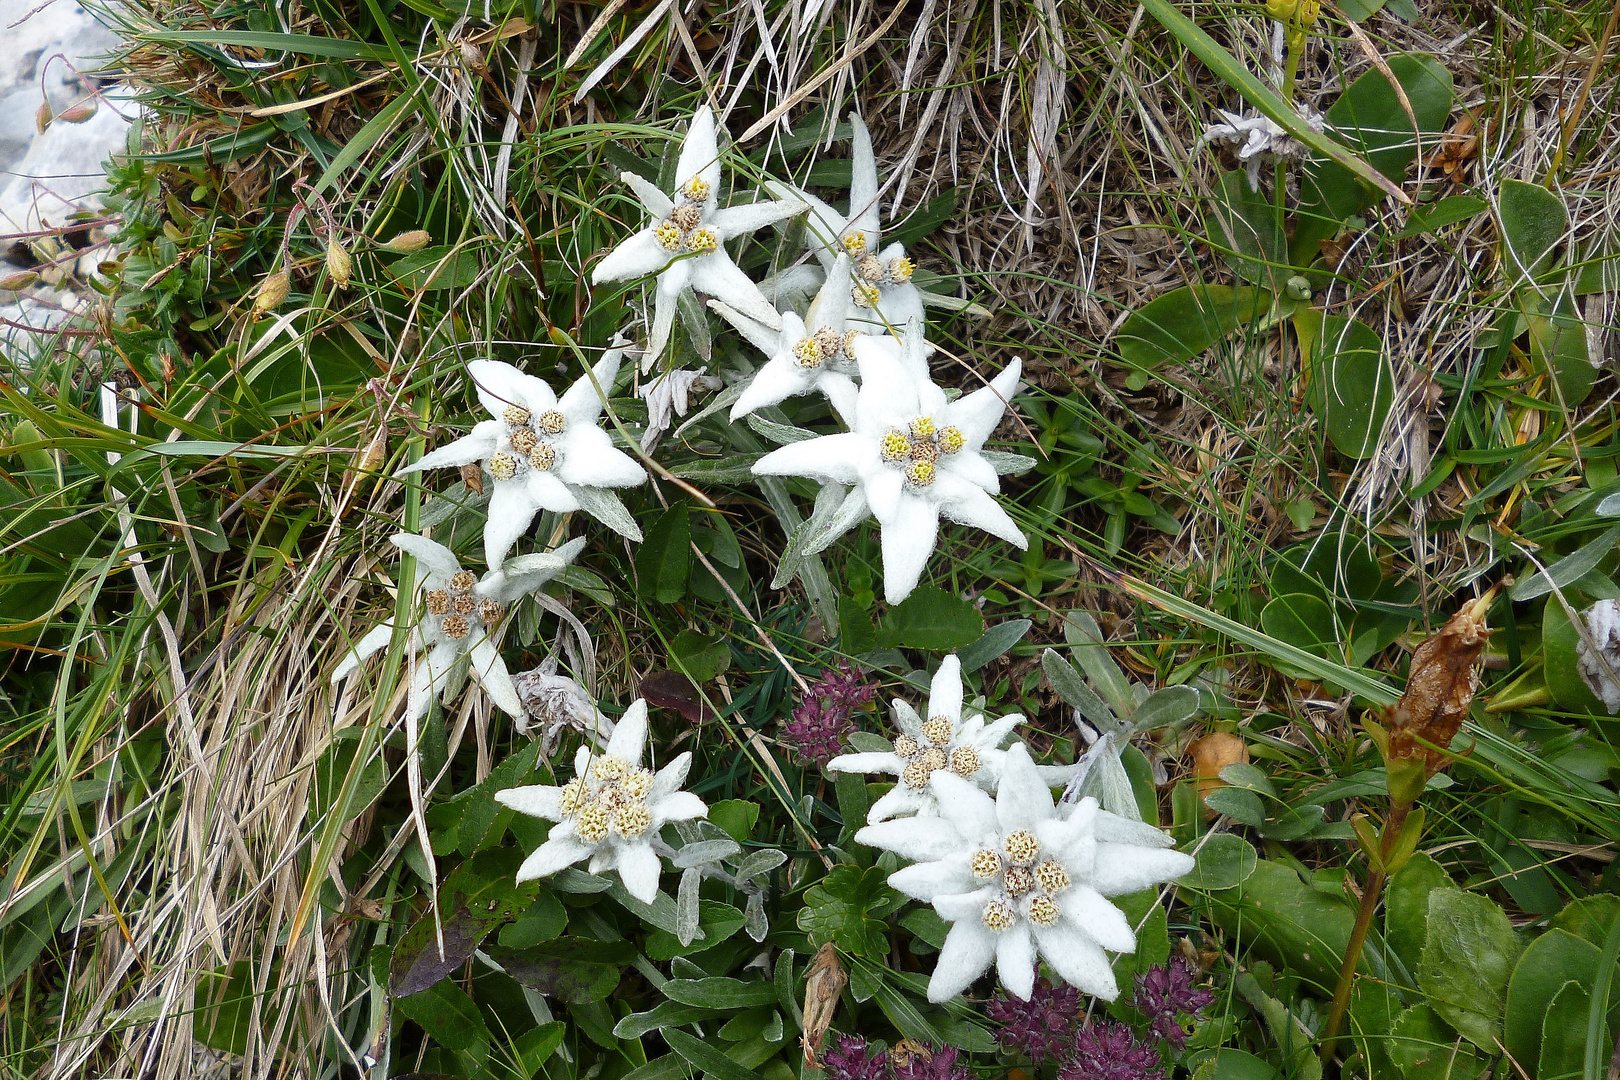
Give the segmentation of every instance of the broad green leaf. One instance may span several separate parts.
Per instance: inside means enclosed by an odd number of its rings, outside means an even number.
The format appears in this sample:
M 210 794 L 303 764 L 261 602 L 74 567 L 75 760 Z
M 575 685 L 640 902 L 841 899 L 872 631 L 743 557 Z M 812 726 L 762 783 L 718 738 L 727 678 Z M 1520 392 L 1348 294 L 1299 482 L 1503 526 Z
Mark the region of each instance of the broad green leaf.
M 1491 1052 L 1502 1035 L 1502 1023 L 1509 981 L 1522 947 L 1501 907 L 1487 897 L 1447 886 L 1430 893 L 1427 933 L 1418 974 L 1419 987 L 1429 996 L 1432 1007 L 1468 1040 L 1483 1049 Z
M 1133 728 L 1138 731 L 1146 731 L 1183 723 L 1197 714 L 1200 704 L 1200 696 L 1195 688 L 1183 685 L 1162 688 L 1152 693 L 1136 708 L 1131 717 Z
M 961 650 L 958 656 L 964 674 L 975 672 L 988 663 L 1002 656 L 1026 636 L 1033 623 L 1028 619 L 1013 619 L 991 626 L 979 639 Z
M 1087 681 L 1108 704 L 1117 716 L 1126 717 L 1135 712 L 1136 702 L 1134 687 L 1111 656 L 1102 631 L 1090 613 L 1077 609 L 1072 609 L 1064 614 L 1063 633 L 1075 662 L 1084 673 Z
M 559 950 L 573 955 L 558 955 L 544 950 L 557 943 L 551 943 L 526 949 L 508 949 L 497 945 L 488 947 L 485 952 L 518 982 L 549 997 L 553 997 L 573 1005 L 583 1005 L 602 1000 L 612 993 L 620 981 L 621 969 L 617 963 L 598 963 L 584 957 L 592 955 L 591 945 L 606 946 L 608 942 L 593 942 L 583 948 Z
M 1545 571 L 1538 571 L 1518 581 L 1512 588 L 1509 595 L 1514 602 L 1523 602 L 1545 595 L 1555 588 L 1565 589 L 1595 568 L 1620 540 L 1620 526 L 1616 526 L 1594 538 L 1569 555 L 1546 567 Z
M 1507 988 L 1504 1028 L 1504 1044 L 1517 1061 L 1534 1061 L 1543 1042 L 1544 1023 L 1554 999 L 1566 982 L 1573 980 L 1584 986 L 1592 986 L 1599 974 L 1600 950 L 1597 946 L 1562 929 L 1553 928 L 1540 935 L 1527 946 L 1515 967 Z M 1578 1022 L 1580 1047 L 1584 1048 L 1586 1024 L 1585 1005 Z
M 708 682 L 728 669 L 731 661 L 730 647 L 726 639 L 720 636 L 707 636 L 689 627 L 680 631 L 671 642 L 670 648 L 674 658 L 678 660 L 684 673 L 696 682 Z
M 1358 320 L 1335 316 L 1322 316 L 1316 336 L 1308 395 L 1329 439 L 1340 452 L 1355 459 L 1367 458 L 1374 451 L 1394 398 L 1394 375 L 1377 332 Z
M 775 1002 L 776 991 L 772 983 L 758 980 L 747 981 L 724 977 L 710 977 L 698 979 L 669 979 L 661 989 L 666 997 L 685 1004 L 720 1010 L 732 1010 Z
M 1543 186 L 1505 177 L 1500 183 L 1497 211 L 1502 243 L 1502 264 L 1509 277 L 1509 288 L 1516 288 L 1530 283 L 1550 268 L 1557 248 L 1564 240 L 1569 227 L 1568 211 L 1562 198 Z
M 1339 634 L 1331 608 L 1316 596 L 1302 592 L 1274 597 L 1261 611 L 1260 624 L 1267 634 L 1324 658 L 1335 658 L 1340 655 Z
M 479 1065 L 488 1055 L 490 1034 L 477 1005 L 467 993 L 452 980 L 441 980 L 426 991 L 406 997 L 394 998 L 394 1004 L 403 1014 L 423 1028 L 438 1044 L 451 1050 L 467 1054 Z
M 1216 891 L 1232 889 L 1242 884 L 1254 873 L 1258 863 L 1256 851 L 1248 841 L 1232 833 L 1215 833 L 1208 836 L 1194 853 L 1195 868 L 1179 880 L 1180 885 L 1202 891 Z
M 1240 278 L 1278 293 L 1292 271 L 1288 264 L 1287 240 L 1277 206 L 1264 190 L 1251 189 L 1244 169 L 1225 172 L 1215 185 L 1206 219 L 1206 232 L 1211 241 L 1230 252 L 1225 256 Z
M 567 923 L 567 912 L 555 895 L 548 890 L 542 890 L 528 908 L 512 922 L 500 928 L 498 939 L 499 943 L 510 948 L 521 949 L 554 939 L 561 934 Z
M 631 1014 L 618 1021 L 612 1032 L 616 1038 L 628 1040 L 638 1039 L 647 1032 L 673 1026 L 681 1026 L 716 1015 L 717 1010 L 673 1001 L 664 1001 L 649 1011 Z
M 1265 812 L 1261 799 L 1253 792 L 1234 787 L 1221 787 L 1209 791 L 1204 800 L 1206 805 L 1217 813 L 1225 815 L 1242 824 L 1252 827 L 1258 827 L 1265 821 Z
M 639 591 L 644 596 L 665 604 L 677 602 L 685 595 L 691 562 L 689 518 L 686 503 L 676 502 L 658 518 L 647 531 L 646 539 L 637 550 L 635 560 Z
M 1050 647 L 1042 653 L 1042 669 L 1052 687 L 1065 702 L 1079 711 L 1087 721 L 1106 730 L 1119 729 L 1120 723 L 1113 712 L 1091 688 L 1077 668 Z
M 1279 1075 L 1275 1068 L 1262 1059 L 1244 1051 L 1227 1047 L 1218 1050 L 1199 1064 L 1192 1073 L 1193 1080 L 1276 1080 Z
M 1472 219 L 1489 209 L 1489 204 L 1477 197 L 1465 195 L 1453 195 L 1440 200 L 1430 206 L 1418 207 L 1412 211 L 1408 225 L 1395 234 L 1396 238 L 1407 238 L 1435 231 L 1445 226 Z
M 1388 947 L 1414 972 L 1420 963 L 1427 932 L 1428 897 L 1434 890 L 1450 885 L 1451 881 L 1444 869 L 1431 856 L 1418 851 L 1390 878 L 1385 895 L 1385 939 Z
M 466 962 L 492 930 L 529 906 L 539 889 L 536 881 L 518 885 L 515 876 L 523 854 L 513 848 L 497 848 L 474 855 L 447 876 L 438 896 L 439 917 L 436 922 L 433 911 L 425 911 L 399 939 L 389 964 L 389 991 L 395 997 L 406 997 L 425 991 Z
M 1123 359 L 1133 366 L 1150 369 L 1164 363 L 1182 363 L 1196 357 L 1218 341 L 1246 327 L 1270 308 L 1274 298 L 1269 291 L 1250 286 L 1194 285 L 1171 290 L 1128 315 L 1116 335 L 1116 347 Z
M 1355 910 L 1346 901 L 1318 890 L 1303 882 L 1292 867 L 1262 858 L 1240 887 L 1208 894 L 1212 920 L 1227 933 L 1251 942 L 1257 954 L 1280 967 L 1289 966 L 1301 974 L 1314 992 L 1331 996 L 1355 918 Z M 1364 952 L 1361 966 L 1371 971 L 1372 957 Z
M 707 820 L 718 826 L 739 842 L 747 840 L 760 815 L 760 804 L 749 800 L 722 800 L 710 805 Z
M 1389 181 L 1400 182 L 1418 153 L 1417 132 L 1388 79 L 1378 69 L 1371 69 L 1354 81 L 1326 112 L 1327 129 L 1356 152 L 1365 153 L 1365 162 Z M 1292 263 L 1307 267 L 1320 258 L 1320 241 L 1335 236 L 1347 220 L 1382 201 L 1385 192 L 1369 186 L 1339 162 L 1323 160 L 1318 156 L 1305 165 L 1301 179 L 1301 201 L 1291 242 Z M 1434 146 L 1450 115 L 1453 98 L 1452 74 L 1436 58 L 1419 52 L 1390 56 L 1386 63 L 1410 101 L 1425 146 Z
M 1606 706 L 1591 691 L 1579 673 L 1577 648 L 1580 634 L 1571 623 L 1562 605 L 1554 599 L 1546 603 L 1543 610 L 1542 638 L 1543 652 L 1543 673 L 1546 685 L 1556 704 L 1569 711 L 1600 716 L 1609 715 Z M 1572 595 L 1569 600 L 1579 603 Z
M 1556 381 L 1556 403 L 1571 409 L 1585 400 L 1602 369 L 1592 365 L 1588 348 L 1587 325 L 1573 297 L 1564 291 L 1547 300 L 1527 290 L 1519 294 L 1529 333 L 1532 359 L 1544 370 L 1552 374 Z
M 984 618 L 972 604 L 934 586 L 920 585 L 905 600 L 885 613 L 878 627 L 876 644 L 881 648 L 907 647 L 937 652 L 950 652 L 973 643 L 984 633 Z
M 1570 980 L 1561 987 L 1548 1006 L 1543 1023 L 1536 1080 L 1578 1080 L 1585 1075 L 1587 1032 L 1586 1027 L 1587 1015 L 1591 1005 L 1591 996 L 1584 984 Z M 1613 1042 L 1604 1032 L 1605 1048 L 1612 1046 Z
M 1396 1020 L 1386 1044 L 1388 1052 L 1407 1080 L 1473 1080 L 1488 1064 L 1428 1005 L 1419 1003 L 1405 1010 Z
M 464 248 L 459 250 L 450 246 L 433 246 L 396 260 L 386 266 L 388 271 L 405 289 L 432 291 L 437 290 L 464 289 L 472 285 L 478 278 L 481 268 L 474 253 Z
M 679 956 L 693 955 L 721 944 L 744 926 L 744 913 L 732 905 L 714 900 L 702 899 L 698 902 L 700 938 L 682 946 L 678 936 L 660 929 L 651 931 L 645 945 L 645 952 L 649 959 L 664 961 Z
M 808 890 L 805 895 L 806 906 L 797 914 L 797 926 L 810 936 L 812 945 L 819 946 L 830 941 L 843 951 L 859 956 L 884 957 L 888 950 L 887 928 L 882 920 L 871 913 L 885 908 L 894 900 L 895 894 L 886 883 L 887 873 L 878 866 L 864 870 L 857 866 L 842 865 L 834 867 L 823 880 Z

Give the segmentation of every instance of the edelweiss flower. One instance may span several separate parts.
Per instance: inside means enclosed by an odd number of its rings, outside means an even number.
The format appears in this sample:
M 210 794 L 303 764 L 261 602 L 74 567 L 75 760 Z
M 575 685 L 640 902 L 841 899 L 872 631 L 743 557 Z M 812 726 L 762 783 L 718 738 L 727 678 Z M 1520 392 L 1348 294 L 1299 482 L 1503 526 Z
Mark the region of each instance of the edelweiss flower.
M 892 751 L 852 753 L 833 758 L 826 766 L 830 772 L 883 773 L 899 777 L 898 783 L 870 807 L 867 822 L 871 824 L 902 816 L 938 817 L 940 810 L 930 780 L 935 771 L 946 770 L 993 794 L 1000 779 L 1006 751 L 1000 748 L 1024 719 L 1023 714 L 1010 714 L 990 723 L 977 712 L 963 720 L 963 690 L 960 661 L 955 654 L 945 657 L 932 679 L 925 720 L 908 704 L 899 698 L 892 700 L 894 721 L 901 732 Z M 1036 767 L 1045 782 L 1063 784 L 1074 771 L 1073 767 Z
M 1207 128 L 1195 148 L 1217 142 L 1238 147 L 1238 158 L 1245 163 L 1250 190 L 1259 191 L 1260 171 L 1268 155 L 1274 159 L 1298 160 L 1310 155 L 1310 149 L 1270 118 L 1257 113 L 1245 114 L 1216 109 L 1225 122 Z M 1311 129 L 1319 133 L 1324 129 L 1325 121 L 1323 115 L 1304 107 L 1302 118 Z
M 855 396 L 853 342 L 865 331 L 848 328 L 850 271 L 848 258 L 839 256 L 804 319 L 790 311 L 781 311 L 781 329 L 774 330 L 714 299 L 708 305 L 740 331 L 746 339 L 769 358 L 732 406 L 730 417 L 733 422 L 758 409 L 780 403 L 789 397 L 820 391 L 826 395 L 841 415 L 852 415 Z
M 980 528 L 1023 549 L 1028 541 L 992 496 L 1000 489 L 996 470 L 979 452 L 1017 390 L 1021 363 L 1016 359 L 987 386 L 948 404 L 943 390 L 905 365 L 902 344 L 892 337 L 865 337 L 853 343 L 862 382 L 856 401 L 854 431 L 791 443 L 764 456 L 752 467 L 756 475 L 791 475 L 854 486 L 838 516 L 856 522 L 866 507 L 881 524 L 885 595 L 889 603 L 899 603 L 913 590 L 936 541 L 939 517 Z
M 858 310 L 852 318 L 897 328 L 905 327 L 914 319 L 923 319 L 922 292 L 911 282 L 915 266 L 898 242 L 882 249 L 878 175 L 870 135 L 859 114 L 851 112 L 852 138 L 852 171 L 849 215 L 842 215 L 820 199 L 790 185 L 767 183 L 767 188 L 777 195 L 790 195 L 810 205 L 807 245 L 831 276 L 835 259 L 846 254 L 852 261 L 851 296 Z
M 397 547 L 416 558 L 416 586 L 426 585 L 424 610 L 406 638 L 406 649 L 419 658 L 412 673 L 406 711 L 412 719 L 426 713 L 429 702 L 439 695 L 459 658 L 470 653 L 470 670 L 497 706 L 523 723 L 524 709 L 498 650 L 498 636 L 504 619 L 513 601 L 534 592 L 560 573 L 584 546 L 585 538 L 577 538 L 549 553 L 521 556 L 478 578 L 461 567 L 453 552 L 436 542 L 414 534 L 400 533 L 390 538 Z M 392 640 L 393 622 L 388 620 L 365 634 L 334 670 L 331 681 L 338 682 Z
M 484 537 L 486 563 L 497 567 L 540 509 L 567 512 L 581 509 L 580 489 L 633 486 L 643 483 L 647 476 L 638 461 L 613 446 L 610 436 L 596 425 L 604 406 L 596 385 L 607 393 L 623 360 L 621 348 L 607 351 L 590 374 L 581 377 L 558 399 L 548 384 L 503 362 L 476 359 L 466 366 L 483 407 L 496 418 L 478 423 L 469 435 L 423 456 L 396 475 L 427 469 L 480 463 L 493 480 Z M 595 504 L 593 500 L 582 503 L 588 513 Z M 595 497 L 617 500 L 609 492 Z
M 667 342 L 675 314 L 677 296 L 688 286 L 718 298 L 770 327 L 779 327 L 777 312 L 751 280 L 734 264 L 723 243 L 804 211 L 804 203 L 792 199 L 716 208 L 721 175 L 713 111 L 705 105 L 693 116 L 677 165 L 673 198 L 633 172 L 621 173 L 621 180 L 630 187 L 654 222 L 616 247 L 593 269 L 593 284 L 658 274 L 652 331 L 643 362 L 645 371 L 658 358 Z
M 1093 798 L 1059 810 L 1022 743 L 1007 750 L 997 799 L 945 769 L 930 777 L 942 817 L 894 820 L 864 827 L 855 839 L 917 861 L 889 877 L 889 883 L 902 893 L 930 903 L 951 926 L 927 991 L 930 1002 L 942 1002 L 960 993 L 994 963 L 1004 988 L 1027 1001 L 1034 986 L 1038 955 L 1067 983 L 1110 1001 L 1119 993 L 1105 950 L 1134 952 L 1135 934 L 1123 913 L 1106 899 L 1179 878 L 1193 867 L 1193 858 L 1171 849 L 1173 841 L 1159 829 L 1101 811 Z
M 583 745 L 575 756 L 575 778 L 562 786 L 527 786 L 496 792 L 496 801 L 521 813 L 558 823 L 541 846 L 524 861 L 517 874 L 518 883 L 546 877 L 588 857 L 590 874 L 616 869 L 628 893 L 644 903 L 652 903 L 658 892 L 660 861 L 652 846 L 664 824 L 707 816 L 707 806 L 694 794 L 681 790 L 691 763 L 691 752 L 684 752 L 656 774 L 640 765 L 648 731 L 646 701 L 638 699 L 625 711 L 603 753 L 595 756 Z
M 540 738 L 543 752 L 548 758 L 555 750 L 565 731 L 577 731 L 598 745 L 605 745 L 615 727 L 614 721 L 601 711 L 594 700 L 575 679 L 557 674 L 558 660 L 553 655 L 535 669 L 513 675 L 512 682 L 527 715 L 516 724 L 518 732 Z

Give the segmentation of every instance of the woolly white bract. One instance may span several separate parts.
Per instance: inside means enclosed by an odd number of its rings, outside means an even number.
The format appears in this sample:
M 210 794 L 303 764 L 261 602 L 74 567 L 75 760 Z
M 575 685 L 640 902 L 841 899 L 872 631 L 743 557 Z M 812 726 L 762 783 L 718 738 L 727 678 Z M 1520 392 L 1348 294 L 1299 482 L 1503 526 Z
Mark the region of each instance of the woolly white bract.
M 496 801 L 521 813 L 557 823 L 544 843 L 522 863 L 517 875 L 518 883 L 545 877 L 588 858 L 588 872 L 596 874 L 616 869 L 628 894 L 647 904 L 656 898 L 661 863 L 653 846 L 664 824 L 707 816 L 707 806 L 696 796 L 682 789 L 693 756 L 686 751 L 655 774 L 641 765 L 648 732 L 647 706 L 640 698 L 626 710 L 602 754 L 594 755 L 583 745 L 575 756 L 575 778 L 561 786 L 527 786 L 496 792 Z
M 1236 146 L 1239 159 L 1245 163 L 1250 190 L 1259 191 L 1261 169 L 1269 159 L 1300 160 L 1310 153 L 1310 149 L 1272 119 L 1258 113 L 1246 114 L 1217 109 L 1224 122 L 1207 128 L 1199 141 L 1199 146 L 1220 143 Z M 1324 116 L 1306 108 L 1301 117 L 1312 130 L 1320 133 L 1324 128 Z
M 997 789 L 1006 752 L 1001 748 L 1025 717 L 1014 712 L 991 722 L 976 712 L 963 719 L 964 697 L 960 661 L 954 653 L 944 658 L 933 678 L 924 718 L 902 699 L 892 700 L 893 719 L 900 730 L 892 751 L 850 753 L 833 758 L 826 766 L 830 772 L 890 774 L 899 781 L 870 807 L 867 820 L 869 824 L 906 816 L 938 817 L 940 810 L 930 779 L 935 772 L 945 770 L 994 795 Z M 1075 767 L 1036 767 L 1046 781 L 1056 785 L 1067 781 Z
M 1028 541 L 993 496 L 1000 491 L 996 470 L 979 452 L 1017 390 L 1021 363 L 1017 358 L 988 385 L 949 403 L 942 390 L 905 360 L 908 348 L 893 337 L 864 336 L 853 343 L 862 383 L 856 399 L 854 431 L 791 443 L 764 456 L 752 467 L 756 475 L 793 475 L 852 486 L 839 517 L 857 521 L 865 508 L 880 522 L 885 595 L 890 604 L 902 601 L 915 587 L 936 543 L 939 517 L 986 531 L 1022 549 Z
M 484 535 L 485 561 L 497 567 L 540 510 L 595 512 L 598 499 L 618 500 L 609 492 L 581 491 L 640 485 L 647 475 L 637 460 L 613 446 L 610 436 L 598 426 L 604 401 L 622 362 L 622 349 L 613 348 L 559 398 L 545 382 L 500 361 L 474 360 L 466 366 L 483 407 L 495 418 L 478 423 L 467 436 L 427 454 L 399 473 L 480 463 L 493 482 Z M 620 528 L 613 519 L 601 518 L 610 527 Z
M 513 601 L 538 590 L 570 564 L 586 542 L 579 537 L 550 553 L 522 556 L 478 578 L 461 567 L 453 552 L 432 540 L 404 532 L 391 537 L 393 544 L 416 558 L 416 586 L 427 586 L 416 624 L 406 633 L 405 646 L 414 658 L 406 714 L 414 720 L 426 712 L 430 701 L 438 697 L 460 657 L 470 654 L 470 671 L 500 709 L 524 723 L 524 709 L 498 650 L 499 631 Z M 365 634 L 337 666 L 331 677 L 334 683 L 342 679 L 393 639 L 393 621 L 386 621 Z
M 674 194 L 667 194 L 635 173 L 625 172 L 621 176 L 653 221 L 622 243 L 599 262 L 592 272 L 593 284 L 658 275 L 651 333 L 643 363 L 645 371 L 661 354 L 669 338 L 679 294 L 686 288 L 698 289 L 774 329 L 781 327 L 778 314 L 753 281 L 737 267 L 723 245 L 726 241 L 805 211 L 805 203 L 794 198 L 717 208 L 721 179 L 715 117 L 706 105 L 693 116 L 678 159 Z
M 1620 711 L 1620 670 L 1620 601 L 1610 599 L 1597 602 L 1582 615 L 1588 633 L 1577 640 L 1578 673 L 1592 693 L 1600 699 L 1611 716 Z M 1587 636 L 1598 647 L 1596 652 L 1588 645 Z
M 894 852 L 916 863 L 889 876 L 891 887 L 930 904 L 951 925 L 928 988 L 929 1001 L 942 1002 L 962 992 L 994 963 L 1003 987 L 1025 1001 L 1033 990 L 1038 957 L 1070 985 L 1110 1001 L 1119 993 L 1106 951 L 1134 952 L 1135 934 L 1124 914 L 1107 899 L 1178 878 L 1193 868 L 1192 857 L 1171 849 L 1173 841 L 1159 829 L 1101 811 L 1093 798 L 1059 808 L 1022 743 L 1007 750 L 997 798 L 944 769 L 931 775 L 941 817 L 894 820 L 867 826 L 855 835 L 857 841 Z
M 922 293 L 912 281 L 914 265 L 899 242 L 882 248 L 879 194 L 880 185 L 870 134 L 858 113 L 849 114 L 852 130 L 852 169 L 849 212 L 844 216 L 821 200 L 791 185 L 770 182 L 766 186 L 773 194 L 793 196 L 810 206 L 807 246 L 832 278 L 835 259 L 846 254 L 851 260 L 850 296 L 856 306 L 850 321 L 878 324 L 871 329 L 900 329 L 923 317 Z

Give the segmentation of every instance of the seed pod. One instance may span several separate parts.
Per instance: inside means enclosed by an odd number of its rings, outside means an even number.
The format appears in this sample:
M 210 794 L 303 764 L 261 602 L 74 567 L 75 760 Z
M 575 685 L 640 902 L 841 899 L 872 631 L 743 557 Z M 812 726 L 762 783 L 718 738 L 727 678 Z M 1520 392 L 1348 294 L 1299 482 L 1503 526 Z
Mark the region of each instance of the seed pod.
M 37 133 L 43 134 L 54 118 L 49 100 L 42 102 L 36 111 L 35 120 Z
M 813 1069 L 820 1068 L 818 1057 L 825 1035 L 832 1021 L 841 994 L 850 978 L 839 960 L 832 942 L 828 942 L 822 946 L 813 959 L 806 974 L 806 986 L 803 1013 L 803 1031 L 801 1045 L 806 1066 Z
M 424 230 L 409 230 L 398 234 L 382 245 L 388 251 L 407 254 L 417 252 L 426 246 L 431 240 L 431 234 Z
M 329 275 L 339 289 L 347 288 L 352 274 L 352 258 L 339 242 L 335 234 L 329 234 L 326 251 L 326 264 Z
M 251 310 L 254 317 L 262 315 L 278 307 L 286 298 L 290 290 L 290 274 L 285 268 L 272 273 L 262 280 L 258 288 Z
M 0 277 L 0 291 L 20 291 L 30 287 L 40 281 L 40 276 L 37 272 L 25 270 L 11 273 L 4 277 Z
M 91 99 L 73 105 L 56 115 L 56 119 L 68 123 L 78 124 L 86 122 L 96 114 L 97 108 L 96 102 Z

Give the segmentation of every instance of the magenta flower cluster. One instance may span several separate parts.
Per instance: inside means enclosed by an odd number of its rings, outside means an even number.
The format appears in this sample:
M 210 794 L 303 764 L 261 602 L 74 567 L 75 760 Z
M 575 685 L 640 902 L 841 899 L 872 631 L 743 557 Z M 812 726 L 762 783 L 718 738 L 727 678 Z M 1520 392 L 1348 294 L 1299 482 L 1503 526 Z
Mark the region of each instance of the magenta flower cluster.
M 965 1067 L 957 1064 L 958 1051 L 953 1047 L 927 1048 L 927 1053 L 907 1054 L 901 1063 L 891 1063 L 886 1052 L 872 1049 L 861 1036 L 839 1035 L 832 1048 L 824 1053 L 822 1061 L 826 1080 L 973 1080 L 973 1074 Z
M 806 762 L 812 762 L 820 769 L 841 752 L 843 741 L 854 728 L 852 717 L 854 710 L 870 702 L 875 695 L 876 687 L 849 666 L 848 661 L 841 661 L 837 667 L 828 669 L 811 685 L 805 698 L 781 729 L 780 740 L 795 749 Z
M 988 1018 L 999 1027 L 998 1038 L 1005 1051 L 1026 1055 L 1036 1067 L 1049 1058 L 1061 1063 L 1057 1080 L 1150 1080 L 1164 1076 L 1162 1056 L 1154 1043 L 1139 1040 L 1127 1025 L 1111 1020 L 1089 1020 L 1083 1017 L 1079 992 L 1070 986 L 1055 986 L 1042 978 L 1027 1002 L 999 996 L 987 1005 Z M 1178 1053 L 1186 1047 L 1187 1035 L 1182 1016 L 1196 1016 L 1214 1000 L 1212 991 L 1194 987 L 1199 970 L 1179 956 L 1166 965 L 1153 967 L 1137 978 L 1132 1004 L 1145 1018 L 1153 1035 Z

